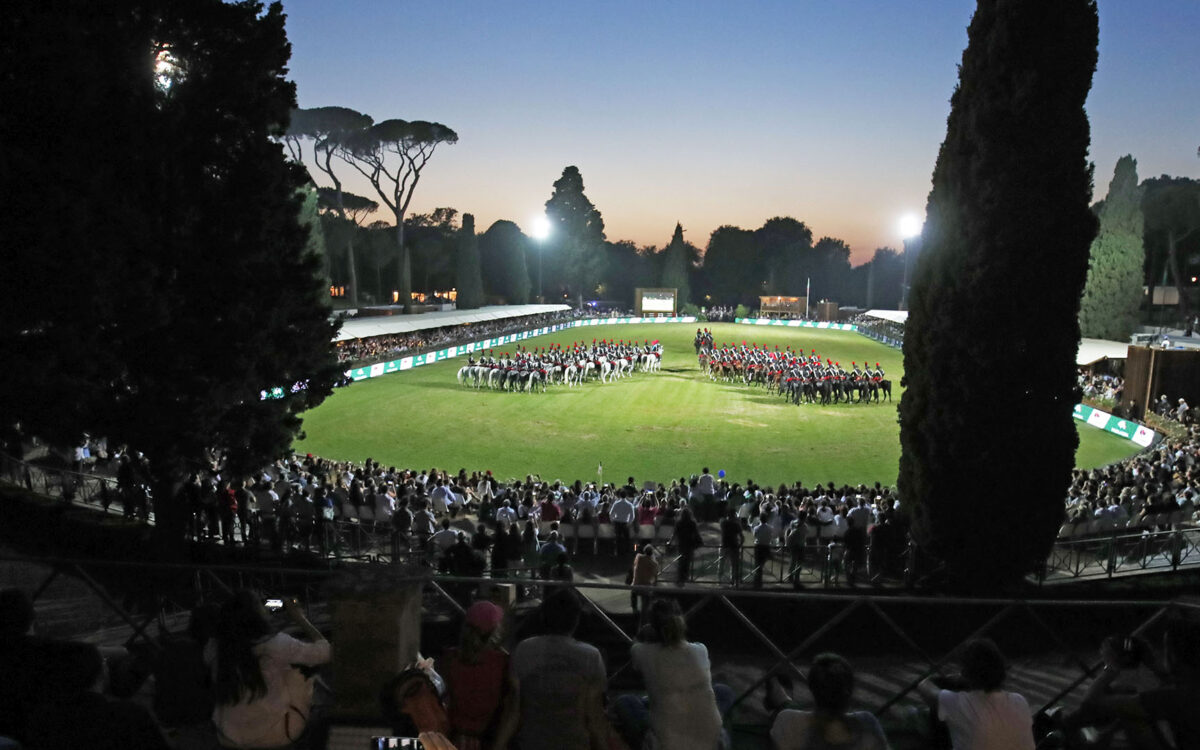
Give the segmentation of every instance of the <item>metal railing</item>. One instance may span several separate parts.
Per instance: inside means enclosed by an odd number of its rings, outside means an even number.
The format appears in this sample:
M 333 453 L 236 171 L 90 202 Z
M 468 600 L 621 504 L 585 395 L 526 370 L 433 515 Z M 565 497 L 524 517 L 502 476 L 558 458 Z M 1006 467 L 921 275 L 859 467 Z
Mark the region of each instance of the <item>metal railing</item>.
M 1178 527 L 1167 530 L 1122 530 L 1094 536 L 1057 541 L 1047 561 L 1045 570 L 1038 575 L 1039 582 L 1107 578 L 1138 574 L 1171 572 L 1186 567 L 1200 566 L 1200 527 Z
M 1042 685 L 1035 696 L 1025 690 L 1037 714 L 1058 705 L 1077 703 L 1081 688 L 1103 665 L 1096 656 L 1103 633 L 1096 628 L 1109 627 L 1125 635 L 1152 636 L 1172 608 L 1200 615 L 1200 605 L 1193 602 L 975 599 L 912 596 L 849 596 L 823 593 L 784 593 L 727 589 L 629 587 L 616 584 L 538 581 L 545 590 L 569 586 L 584 595 L 587 631 L 606 650 L 610 688 L 627 681 L 631 664 L 626 647 L 636 639 L 637 619 L 611 613 L 594 600 L 615 592 L 666 595 L 680 598 L 690 632 L 721 631 L 721 643 L 710 644 L 714 675 L 730 664 L 756 658 L 764 664 L 760 674 L 740 687 L 733 707 L 741 705 L 774 674 L 787 672 L 805 681 L 807 660 L 818 651 L 853 652 L 863 646 L 864 637 L 893 644 L 891 650 L 908 661 L 903 677 L 871 692 L 868 707 L 881 717 L 895 707 L 914 705 L 916 685 L 954 659 L 972 637 L 993 636 L 1011 648 L 1054 654 L 1057 678 Z M 157 637 L 183 629 L 185 611 L 208 600 L 221 600 L 237 588 L 253 588 L 268 596 L 300 596 L 314 622 L 328 626 L 327 584 L 337 571 L 236 566 L 141 564 L 59 558 L 0 557 L 0 562 L 46 568 L 46 576 L 32 593 L 36 604 L 56 580 L 65 575 L 79 580 L 128 630 L 127 647 L 140 643 L 155 649 Z M 475 590 L 503 582 L 492 578 L 402 574 L 393 583 L 421 587 L 427 611 L 439 609 L 460 625 L 465 603 Z M 509 613 L 516 633 L 533 610 L 519 608 Z M 143 590 L 132 600 L 127 590 L 133 580 Z M 955 623 L 955 634 L 941 632 L 945 623 Z M 786 627 L 808 615 L 806 626 Z M 737 644 L 733 653 L 724 654 L 722 649 Z M 1011 645 L 1015 633 L 1023 645 Z

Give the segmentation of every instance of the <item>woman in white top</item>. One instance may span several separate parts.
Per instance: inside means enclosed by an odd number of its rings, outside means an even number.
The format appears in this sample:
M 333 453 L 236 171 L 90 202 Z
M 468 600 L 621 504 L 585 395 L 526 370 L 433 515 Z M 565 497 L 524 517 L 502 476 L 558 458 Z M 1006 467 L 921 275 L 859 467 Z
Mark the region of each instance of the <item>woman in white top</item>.
M 301 641 L 283 633 L 274 632 L 261 599 L 253 591 L 241 590 L 223 607 L 216 637 L 206 647 L 205 656 L 212 667 L 215 698 L 213 717 L 221 746 L 231 748 L 286 748 L 299 738 L 307 726 L 312 700 L 312 681 L 294 665 L 314 666 L 331 661 L 331 645 L 306 618 L 294 599 L 283 600 L 284 611 L 312 642 Z
M 614 705 L 615 720 L 632 747 L 657 750 L 714 750 L 728 745 L 722 729 L 722 706 L 726 711 L 732 704 L 733 692 L 725 685 L 712 685 L 707 649 L 703 644 L 687 642 L 685 624 L 678 602 L 659 598 L 651 605 L 649 621 L 631 650 L 634 667 L 644 676 L 648 697 L 622 695 Z

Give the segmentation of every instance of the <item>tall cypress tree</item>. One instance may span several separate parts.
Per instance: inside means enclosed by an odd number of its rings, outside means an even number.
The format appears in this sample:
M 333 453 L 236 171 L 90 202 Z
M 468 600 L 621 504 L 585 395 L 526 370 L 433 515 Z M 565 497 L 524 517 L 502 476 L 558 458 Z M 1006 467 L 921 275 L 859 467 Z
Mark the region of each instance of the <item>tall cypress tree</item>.
M 457 309 L 476 309 L 483 305 L 484 299 L 478 237 L 476 236 L 474 218 L 472 214 L 463 214 L 459 238 L 456 267 L 457 285 Z
M 1136 160 L 1128 154 L 1118 160 L 1107 196 L 1099 210 L 1100 230 L 1091 247 L 1089 269 L 1080 312 L 1080 323 L 1082 336 L 1127 342 L 1137 325 L 1138 312 L 1143 294 L 1143 269 L 1145 258 L 1143 239 L 1144 220 L 1141 205 L 1141 191 L 1138 184 Z
M 661 286 L 665 288 L 675 288 L 677 292 L 677 309 L 682 310 L 683 305 L 688 304 L 691 296 L 688 273 L 689 259 L 689 249 L 684 239 L 681 224 L 677 223 L 671 242 L 663 252 L 663 261 L 661 277 Z
M 1089 209 L 1093 173 L 1087 161 L 1089 126 L 1084 107 L 1097 59 L 1098 19 L 1093 0 L 980 0 L 970 26 L 944 140 L 934 170 L 904 347 L 906 387 L 900 406 L 902 452 L 898 485 L 919 545 L 944 563 L 949 584 L 979 592 L 1016 585 L 1049 551 L 1063 515 L 1063 502 L 1078 442 L 1071 415 L 1076 396 L 1074 360 L 1079 337 L 1078 311 L 1096 219 Z

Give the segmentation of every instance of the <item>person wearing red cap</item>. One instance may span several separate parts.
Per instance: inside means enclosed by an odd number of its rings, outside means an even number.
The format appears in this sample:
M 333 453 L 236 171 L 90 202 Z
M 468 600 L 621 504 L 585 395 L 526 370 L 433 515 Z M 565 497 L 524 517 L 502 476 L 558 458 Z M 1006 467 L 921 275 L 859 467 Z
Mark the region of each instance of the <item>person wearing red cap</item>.
M 509 658 L 507 653 L 499 647 L 500 628 L 504 617 L 503 609 L 491 602 L 478 600 L 467 608 L 458 647 L 447 650 L 443 657 L 440 672 L 446 682 L 450 724 L 450 739 L 459 750 L 477 750 L 490 746 L 502 703 Z

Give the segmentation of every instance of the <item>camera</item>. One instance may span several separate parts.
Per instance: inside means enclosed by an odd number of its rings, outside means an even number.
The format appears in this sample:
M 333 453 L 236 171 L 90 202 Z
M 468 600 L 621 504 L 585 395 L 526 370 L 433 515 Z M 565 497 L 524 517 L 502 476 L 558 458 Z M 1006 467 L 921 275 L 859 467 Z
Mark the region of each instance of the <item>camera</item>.
M 411 737 L 391 737 L 372 737 L 369 750 L 424 750 L 424 745 L 419 739 Z

